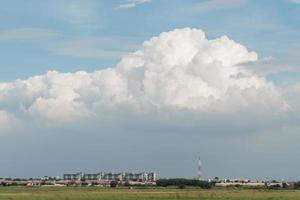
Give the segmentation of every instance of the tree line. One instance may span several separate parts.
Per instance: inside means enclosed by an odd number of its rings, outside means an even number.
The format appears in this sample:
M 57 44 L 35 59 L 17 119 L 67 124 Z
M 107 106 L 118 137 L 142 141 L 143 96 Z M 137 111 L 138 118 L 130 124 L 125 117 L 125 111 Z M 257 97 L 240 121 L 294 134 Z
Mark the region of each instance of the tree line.
M 185 188 L 186 186 L 193 187 L 199 187 L 204 189 L 208 189 L 212 187 L 213 185 L 214 184 L 207 181 L 198 180 L 194 179 L 193 179 L 175 178 L 173 179 L 160 179 L 156 181 L 156 185 L 160 187 L 176 186 L 180 188 Z

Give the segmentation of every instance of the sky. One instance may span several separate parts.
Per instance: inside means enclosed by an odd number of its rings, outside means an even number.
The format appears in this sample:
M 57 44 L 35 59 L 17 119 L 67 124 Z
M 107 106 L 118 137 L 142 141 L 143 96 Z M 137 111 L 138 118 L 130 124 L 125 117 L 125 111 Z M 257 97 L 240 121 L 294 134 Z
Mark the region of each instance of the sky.
M 52 176 L 81 171 L 87 172 L 110 171 L 154 171 L 161 177 L 178 177 L 195 178 L 197 174 L 197 158 L 201 156 L 204 178 L 234 178 L 300 180 L 298 170 L 300 166 L 298 147 L 300 139 L 300 72 L 300 1 L 296 0 L 107 0 L 55 0 L 49 1 L 27 0 L 2 0 L 0 9 L 0 177 L 31 177 Z

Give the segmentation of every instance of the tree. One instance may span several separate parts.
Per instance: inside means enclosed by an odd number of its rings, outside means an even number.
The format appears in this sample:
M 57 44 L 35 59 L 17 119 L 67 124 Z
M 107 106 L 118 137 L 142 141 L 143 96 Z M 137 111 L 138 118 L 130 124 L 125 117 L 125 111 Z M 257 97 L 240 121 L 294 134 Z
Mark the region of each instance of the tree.
M 185 189 L 187 187 L 183 184 L 182 184 L 178 186 L 178 189 Z
M 111 181 L 110 184 L 111 189 L 112 188 L 116 188 L 118 184 L 118 182 L 116 181 Z
M 129 181 L 126 181 L 124 185 L 125 186 L 131 186 L 131 185 Z
M 294 187 L 295 189 L 299 189 L 300 187 L 300 181 L 294 183 Z
M 288 184 L 285 182 L 282 183 L 282 188 L 284 188 L 284 189 L 288 188 Z

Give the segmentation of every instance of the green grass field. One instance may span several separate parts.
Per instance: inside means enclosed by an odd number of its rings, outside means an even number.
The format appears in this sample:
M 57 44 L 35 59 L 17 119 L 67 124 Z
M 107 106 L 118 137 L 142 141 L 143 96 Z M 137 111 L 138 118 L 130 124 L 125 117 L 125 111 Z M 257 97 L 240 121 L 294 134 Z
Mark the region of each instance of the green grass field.
M 118 189 L 96 188 L 18 188 L 8 187 L 6 188 L 0 188 L 0 200 L 99 200 L 151 200 L 186 199 L 186 200 L 193 199 L 221 199 L 234 200 L 241 199 L 246 200 L 250 199 L 261 200 L 269 199 L 276 200 L 296 200 L 300 199 L 300 190 L 269 190 L 225 189 L 213 189 L 209 190 L 193 189 L 186 189 L 182 190 L 178 189 L 135 189 L 131 190 L 127 189 Z

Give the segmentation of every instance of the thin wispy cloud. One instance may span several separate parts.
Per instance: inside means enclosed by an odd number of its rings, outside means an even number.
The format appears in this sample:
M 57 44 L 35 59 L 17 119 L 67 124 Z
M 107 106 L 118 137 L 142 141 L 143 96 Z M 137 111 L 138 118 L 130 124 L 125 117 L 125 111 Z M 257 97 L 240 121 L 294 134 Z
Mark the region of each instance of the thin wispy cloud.
M 133 8 L 139 5 L 146 3 L 150 3 L 153 1 L 151 0 L 128 0 L 123 3 L 117 6 L 116 9 L 128 9 Z
M 56 55 L 65 56 L 79 57 L 96 58 L 119 58 L 123 56 L 130 51 L 136 50 L 139 47 L 134 42 L 129 40 L 125 38 L 111 37 L 87 37 L 83 38 L 75 38 L 60 42 L 53 47 L 52 50 Z
M 82 1 L 76 0 L 78 1 L 72 1 L 72 3 L 65 3 L 59 4 L 56 9 L 56 17 L 57 17 L 71 24 L 76 25 L 86 25 L 90 24 L 93 20 L 96 14 L 96 12 L 94 9 L 93 4 L 89 1 Z
M 18 29 L 14 29 L 2 31 L 0 31 L 0 41 L 31 41 L 29 42 L 44 40 L 53 39 L 58 37 L 61 36 L 60 34 L 54 31 L 48 29 L 36 28 L 20 28 Z
M 235 8 L 243 6 L 247 1 L 248 0 L 205 0 L 198 3 L 190 5 L 184 7 L 184 9 L 187 9 L 191 11 L 204 12 L 215 10 L 219 10 Z
M 298 4 L 300 4 L 300 0 L 290 0 L 290 2 Z
M 267 76 L 269 75 L 282 73 L 295 71 L 296 72 L 297 70 L 292 64 L 272 57 L 266 57 L 255 62 L 249 63 L 247 66 L 258 74 L 262 76 Z
M 43 48 L 52 52 L 56 55 L 63 56 L 75 57 L 98 58 L 120 58 L 129 52 L 133 51 L 139 48 L 139 45 L 133 40 L 129 38 L 118 37 L 114 36 L 110 37 L 93 36 L 83 37 L 71 37 L 68 35 L 61 34 L 52 30 L 37 28 L 22 28 L 16 29 L 7 30 L 0 32 L 0 42 L 7 42 L 11 43 L 16 42 L 24 42 L 32 44 L 40 43 Z

